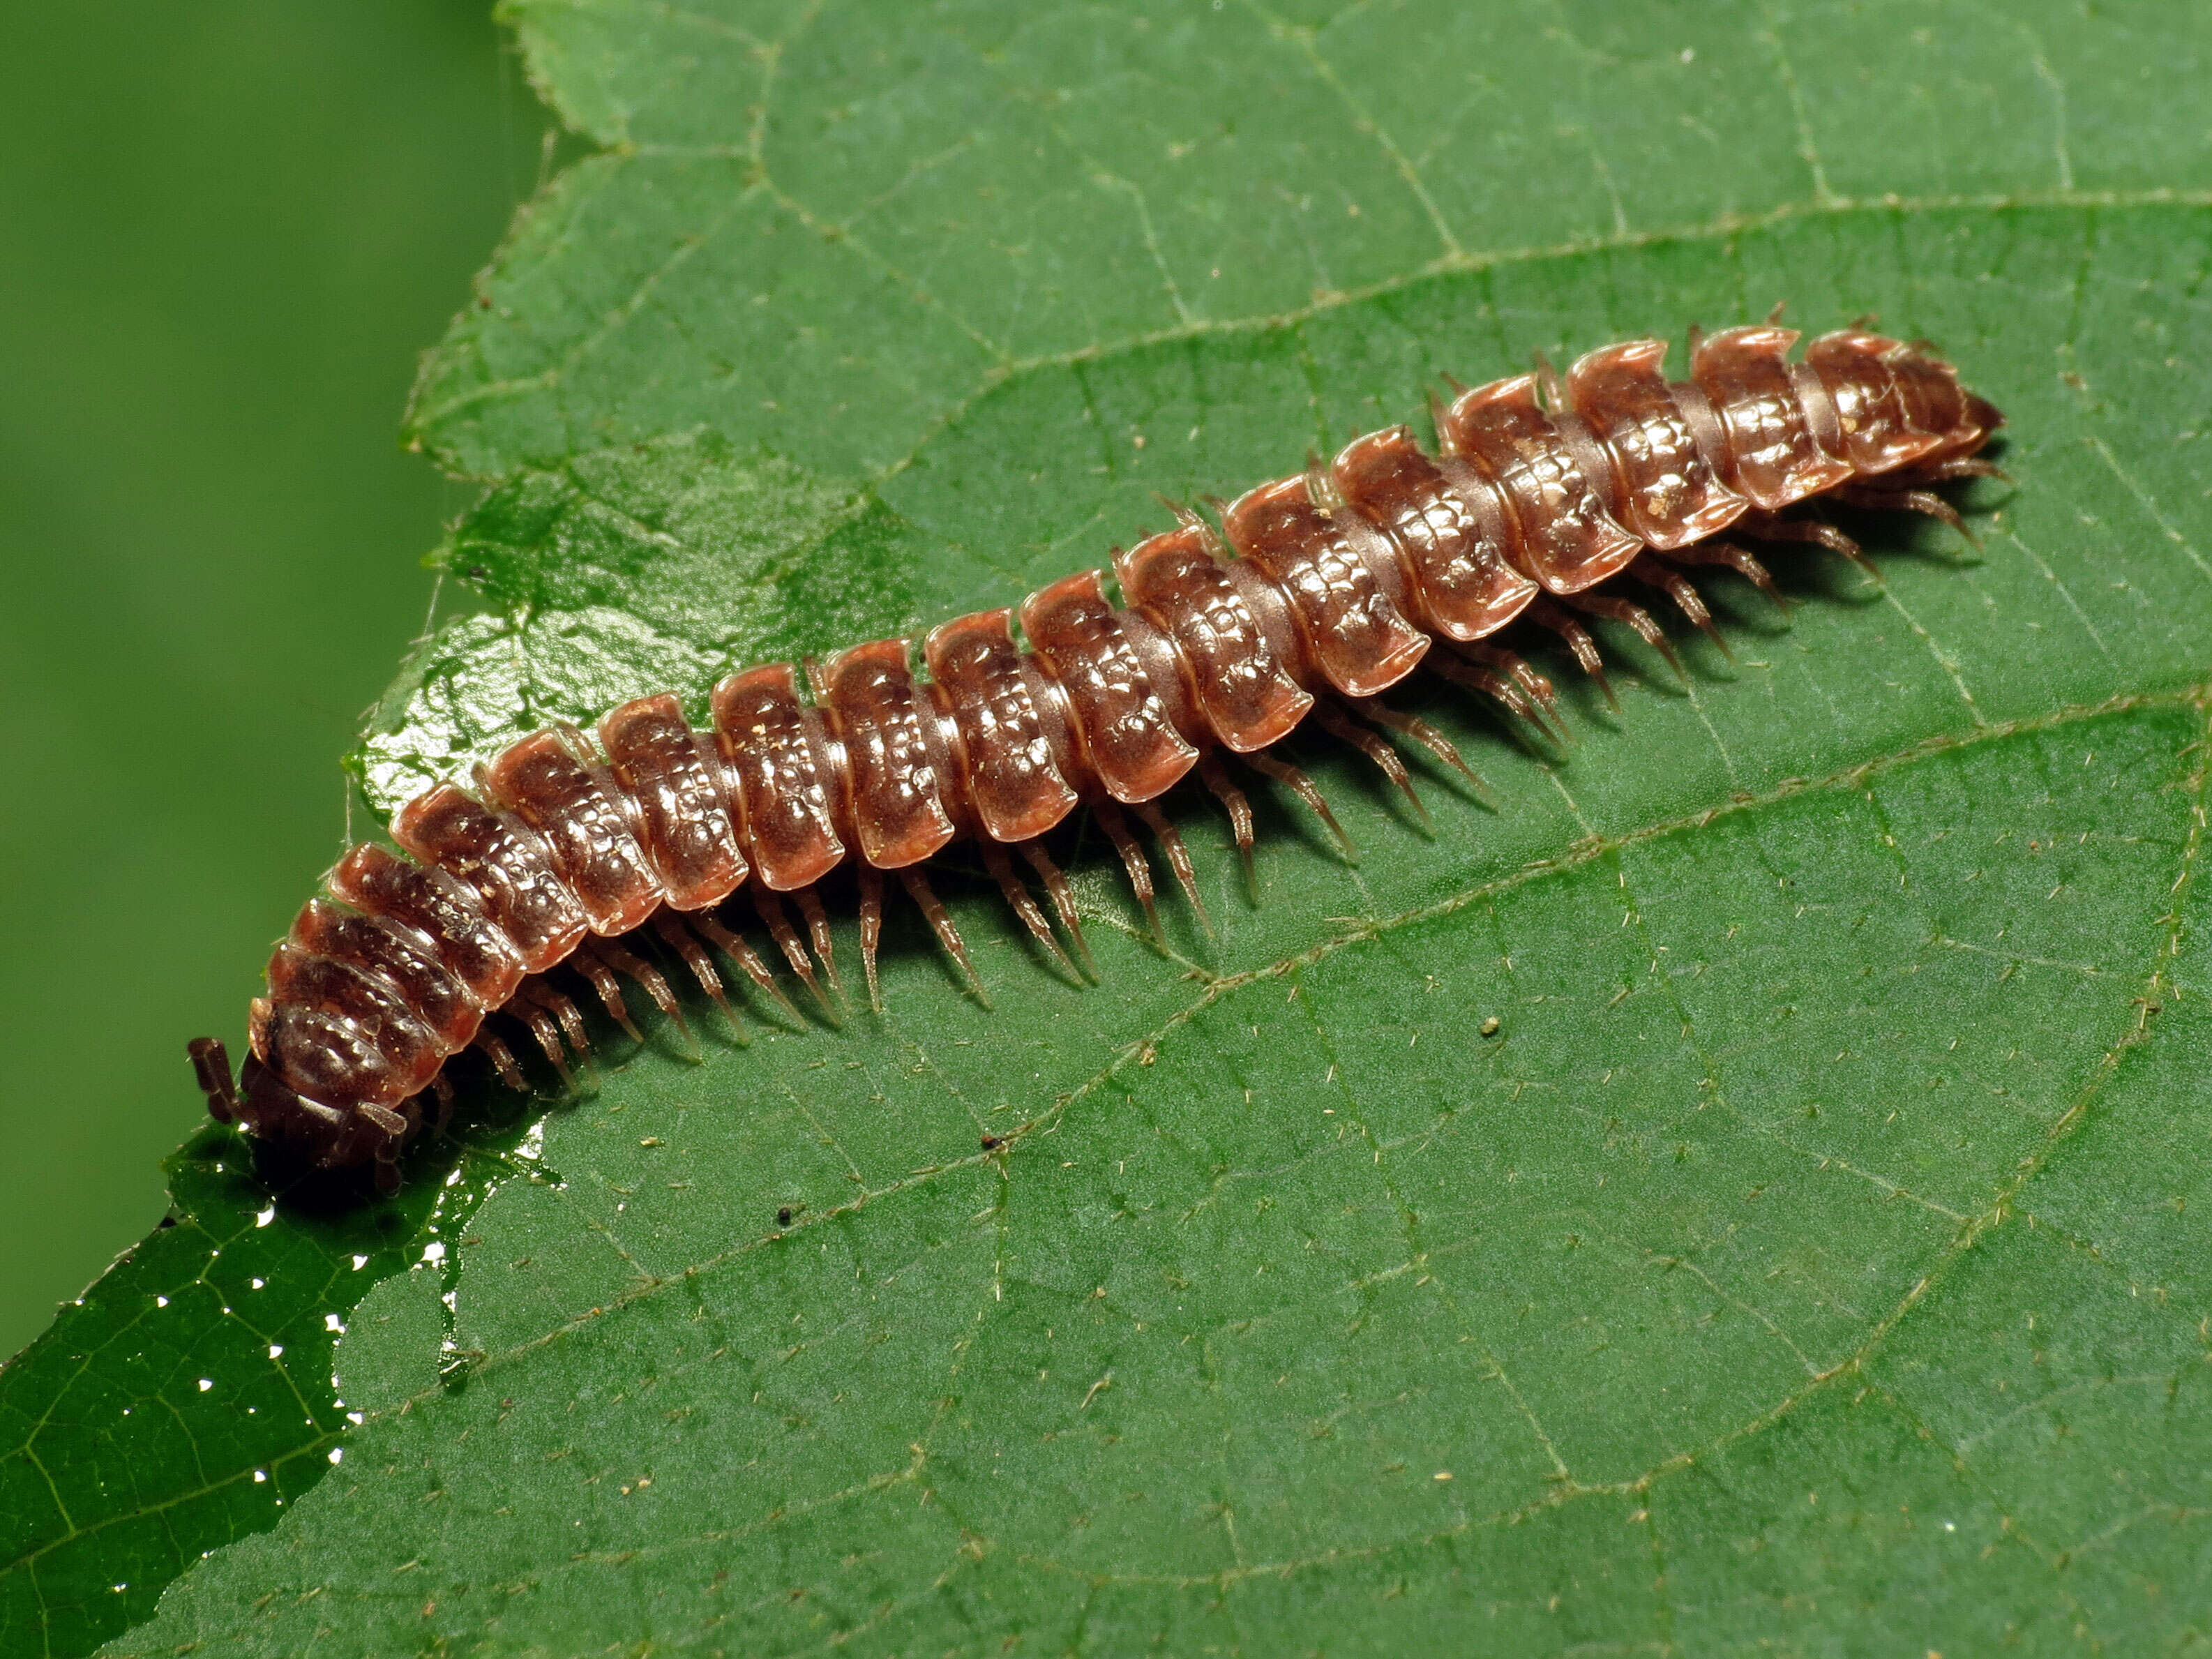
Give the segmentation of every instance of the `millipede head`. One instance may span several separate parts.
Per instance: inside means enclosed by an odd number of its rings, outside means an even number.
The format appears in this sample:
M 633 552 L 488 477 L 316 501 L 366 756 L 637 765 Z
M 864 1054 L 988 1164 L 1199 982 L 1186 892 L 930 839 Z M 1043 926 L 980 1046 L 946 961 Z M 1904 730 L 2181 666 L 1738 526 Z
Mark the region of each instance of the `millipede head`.
M 400 1115 L 379 1108 L 381 1123 L 361 1111 L 345 1112 L 300 1095 L 258 1058 L 250 1054 L 234 1082 L 225 1046 L 219 1039 L 203 1037 L 188 1043 L 188 1052 L 212 1117 L 220 1123 L 235 1123 L 254 1139 L 283 1149 L 322 1169 L 359 1167 L 395 1148 L 411 1124 Z M 394 1121 L 401 1126 L 397 1136 L 386 1125 Z

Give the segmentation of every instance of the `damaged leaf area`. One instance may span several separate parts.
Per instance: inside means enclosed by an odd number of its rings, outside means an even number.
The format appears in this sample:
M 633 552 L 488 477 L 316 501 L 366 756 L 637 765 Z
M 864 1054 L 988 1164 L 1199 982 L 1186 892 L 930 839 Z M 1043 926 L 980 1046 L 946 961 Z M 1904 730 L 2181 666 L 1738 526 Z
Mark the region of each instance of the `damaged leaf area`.
M 890 918 L 882 1018 L 743 1004 L 743 1042 L 703 1002 L 633 1044 L 605 1025 L 592 1077 L 521 1101 L 485 1085 L 389 1203 L 328 1210 L 257 1186 L 235 1141 L 210 1130 L 178 1156 L 176 1216 L 0 1376 L 0 1630 L 23 1651 L 819 1652 L 2184 1652 L 2206 1642 L 2212 1397 L 2204 790 L 2212 574 L 2203 424 L 2212 383 L 2212 137 L 2172 112 L 2207 106 L 2212 27 L 2173 8 L 1577 4 L 941 8 L 520 0 L 507 9 L 543 92 L 596 152 L 547 186 L 422 374 L 410 430 L 439 465 L 487 486 L 436 560 L 484 599 L 405 664 L 354 763 L 380 811 L 537 726 L 672 688 L 697 713 L 719 675 L 1000 605 L 1168 523 L 1167 501 L 1233 494 L 1377 425 L 1420 421 L 1425 392 L 1626 337 L 1765 315 L 1929 337 L 2009 416 L 1999 483 L 1961 495 L 1978 536 L 1853 514 L 1885 585 L 1807 548 L 1775 551 L 1789 617 L 1731 576 L 1705 584 L 1735 656 L 1686 641 L 1684 682 L 1631 635 L 1605 632 L 1622 713 L 1537 640 L 1578 741 L 1528 746 L 1448 686 L 1393 695 L 1447 732 L 1497 793 L 1495 811 L 1424 762 L 1431 838 L 1373 772 L 1317 733 L 1291 743 L 1352 834 L 1352 862 L 1261 778 L 1256 903 L 1209 801 L 1172 796 L 1212 929 L 1173 900 L 1162 949 L 1088 831 L 1056 838 L 1099 963 L 1092 986 L 1054 970 L 957 848 L 940 881 L 992 998 L 966 996 L 911 911 Z M 841 957 L 854 951 L 850 893 L 830 885 Z

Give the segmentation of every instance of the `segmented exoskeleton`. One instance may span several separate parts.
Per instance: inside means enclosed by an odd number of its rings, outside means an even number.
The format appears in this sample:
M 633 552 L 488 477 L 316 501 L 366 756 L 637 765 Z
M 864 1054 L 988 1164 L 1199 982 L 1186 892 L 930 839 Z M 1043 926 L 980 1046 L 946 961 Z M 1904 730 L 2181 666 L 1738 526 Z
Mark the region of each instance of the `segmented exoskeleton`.
M 1767 571 L 1734 537 L 1811 541 L 1856 558 L 1857 547 L 1826 522 L 1778 515 L 1809 496 L 1960 519 L 1928 485 L 1996 471 L 1977 454 L 2002 417 L 1930 352 L 1855 326 L 1820 337 L 1793 362 L 1796 333 L 1772 321 L 1692 337 L 1690 380 L 1663 377 L 1664 343 L 1643 339 L 1588 353 L 1560 380 L 1547 367 L 1464 392 L 1434 410 L 1440 453 L 1431 456 L 1404 426 L 1375 433 L 1220 508 L 1218 531 L 1194 512 L 1113 559 L 1118 606 L 1101 571 L 1083 571 L 1044 587 L 1011 609 L 959 617 L 928 634 L 918 678 L 904 639 L 860 643 L 799 675 L 782 663 L 733 672 L 713 690 L 711 732 L 694 729 L 671 694 L 633 700 L 603 717 L 594 739 L 569 726 L 536 732 L 477 770 L 474 793 L 447 782 L 406 803 L 391 823 L 399 852 L 373 843 L 348 849 L 274 953 L 238 1086 L 215 1039 L 190 1045 L 212 1114 L 331 1168 L 375 1163 L 388 1184 L 402 1147 L 441 1109 L 445 1060 L 473 1042 L 517 1088 L 522 1073 L 485 1018 L 495 1011 L 518 1017 L 557 1067 L 586 1041 L 576 1006 L 544 975 L 563 963 L 582 973 L 614 1019 L 630 1026 L 617 975 L 629 975 L 678 1019 L 680 1006 L 659 969 L 616 941 L 650 923 L 716 1001 L 724 998 L 710 944 L 781 1002 L 775 976 L 717 909 L 743 887 L 791 967 L 824 1003 L 814 965 L 842 997 L 817 882 L 849 859 L 859 873 L 860 957 L 873 1003 L 884 872 L 896 873 L 973 985 L 966 950 L 921 867 L 955 839 L 969 838 L 1032 934 L 1065 963 L 1051 927 L 1006 855 L 1018 851 L 1042 882 L 1065 933 L 1086 959 L 1069 888 L 1037 839 L 1085 805 L 1115 845 L 1148 914 L 1154 907 L 1149 868 L 1121 809 L 1149 824 L 1194 906 L 1199 899 L 1186 850 L 1154 801 L 1194 770 L 1225 805 L 1249 866 L 1253 818 L 1217 750 L 1239 757 L 1336 824 L 1309 779 L 1267 751 L 1308 718 L 1357 744 L 1411 793 L 1404 766 L 1377 726 L 1467 769 L 1440 732 L 1374 700 L 1425 663 L 1535 724 L 1558 714 L 1550 684 L 1492 637 L 1519 619 L 1553 630 L 1603 685 L 1601 660 L 1577 613 L 1621 621 L 1664 652 L 1667 637 L 1646 611 L 1602 584 L 1623 575 L 1662 592 L 1699 628 L 1711 622 L 1685 567 L 1725 565 L 1779 599 Z M 781 904 L 798 904 L 813 957 Z

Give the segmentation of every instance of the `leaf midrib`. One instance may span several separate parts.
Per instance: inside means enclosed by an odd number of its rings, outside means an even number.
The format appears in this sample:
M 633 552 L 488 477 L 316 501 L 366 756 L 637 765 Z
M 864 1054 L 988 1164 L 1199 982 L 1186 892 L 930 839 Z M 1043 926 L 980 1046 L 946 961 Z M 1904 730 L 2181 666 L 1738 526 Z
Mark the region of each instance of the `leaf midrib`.
M 1940 755 L 1955 754 L 2019 736 L 2049 732 L 2124 713 L 2194 708 L 2208 719 L 2204 744 L 2212 751 L 2212 681 L 2172 690 L 2123 695 L 2094 705 L 2066 705 L 2041 715 L 1980 726 L 1963 733 L 1938 732 L 1817 779 L 1788 778 L 1764 793 L 1743 793 L 1700 810 L 1608 836 L 1591 835 L 1558 856 L 1531 861 L 1444 898 L 1332 934 L 1301 951 L 1236 974 L 1206 976 L 1202 964 L 1189 962 L 1188 977 L 1205 977 L 1200 993 L 1142 1035 L 1120 1044 L 1104 1066 L 1036 1115 L 1006 1130 L 993 1150 L 918 1169 L 902 1178 L 860 1191 L 845 1203 L 795 1216 L 791 1223 L 672 1273 L 644 1277 L 625 1291 L 527 1340 L 488 1354 L 471 1366 L 471 1380 L 525 1358 L 599 1320 L 874 1204 L 953 1174 L 1000 1163 L 1023 1139 L 1055 1127 L 1073 1108 L 1227 995 L 1252 984 L 1301 971 L 1346 949 L 1578 870 L 1629 848 L 1777 805 L 1802 794 L 1856 788 L 1883 773 Z M 1811 1378 L 1773 1410 L 1625 1482 L 1566 1482 L 1565 1497 L 1639 1492 L 1662 1476 L 1763 1426 L 1835 1377 L 1860 1367 L 1957 1258 L 2009 1212 L 2014 1198 L 2043 1167 L 2053 1147 L 2074 1130 L 2125 1053 L 2148 1038 L 2159 985 L 2178 936 L 2183 898 L 2193 876 L 2204 835 L 2202 811 L 2193 815 L 2152 964 L 2142 976 L 2144 989 L 2130 1002 L 2137 1018 L 2100 1056 L 2094 1073 L 1988 1206 L 1965 1218 L 1950 1246 L 1848 1358 Z M 370 1422 L 400 1415 L 441 1398 L 447 1388 L 437 1383 L 366 1414 Z M 1564 1498 L 1555 1494 L 1498 1514 L 1498 1524 L 1524 1518 Z M 2205 803 L 2208 770 L 2202 765 L 2191 779 L 2197 808 Z M 1292 1562 L 1237 1570 L 1259 1574 L 1312 1564 Z M 1318 1560 L 1371 1553 L 1364 1550 L 1330 1553 Z M 1197 1586 L 1219 1582 L 1219 1574 L 1188 1580 Z M 1171 1582 L 1136 1576 L 1127 1582 Z
M 1838 1378 L 1863 1373 L 1867 1361 L 1985 1232 L 2008 1218 L 2014 1200 L 2045 1165 L 2056 1146 L 2076 1128 L 2127 1051 L 2145 1042 L 2203 842 L 2208 767 L 2201 763 L 2190 780 L 2194 810 L 2161 933 L 2126 1031 L 2107 1047 L 2073 1101 L 1982 1211 L 1965 1218 L 1938 1258 L 1850 1352 L 1747 1420 L 1628 1478 L 1593 1483 L 1562 1474 L 1534 1499 L 1413 1537 L 1385 1539 L 1290 1559 L 1231 1565 L 1202 1575 L 1127 1573 L 1073 1566 L 1053 1557 L 1017 1550 L 1012 1558 L 1027 1566 L 1079 1579 L 1091 1585 L 1224 1589 L 1240 1582 L 1370 1560 L 1398 1549 L 1423 1547 L 1522 1522 L 1584 1497 L 1642 1498 L 1659 1481 L 1772 1426 Z M 2212 684 L 2170 692 L 2128 696 L 1955 735 L 1941 733 L 1816 780 L 1788 779 L 1773 789 L 1612 836 L 1594 836 L 1558 858 L 1536 861 L 1445 899 L 1352 929 L 1264 967 L 1210 980 L 1200 997 L 1119 1050 L 1109 1065 L 1036 1118 L 1006 1132 L 999 1150 L 930 1168 L 671 1275 L 658 1276 L 576 1320 L 486 1358 L 479 1372 L 519 1358 L 582 1325 L 796 1234 L 951 1172 L 997 1162 L 1006 1149 L 1032 1133 L 1045 1130 L 1128 1062 L 1234 988 L 1310 966 L 1340 949 L 1578 868 L 1626 848 L 1822 790 L 1850 788 L 1896 767 L 2020 735 L 2051 732 L 2118 714 L 2192 706 L 2207 720 L 2205 740 L 2212 740 Z M 922 1480 L 932 1439 L 955 1401 L 940 1400 L 906 1468 L 878 1473 L 797 1507 L 811 1510 Z M 780 1524 L 793 1510 L 781 1509 L 752 1522 L 672 1539 L 620 1554 L 623 1561 L 734 1539 Z M 1960 1455 L 1885 1385 L 1868 1383 L 1887 1407 L 1947 1450 Z M 436 1387 L 368 1415 L 376 1420 L 435 1400 L 444 1392 Z M 553 1574 L 611 1559 L 596 1554 L 548 1565 Z M 2012 1530 L 2048 1565 L 2053 1553 L 2015 1524 Z M 994 1540 L 961 1522 L 963 1536 L 987 1553 Z M 2069 1243 L 2087 1248 L 2064 1229 L 2053 1229 Z M 940 1494 L 930 1494 L 958 1522 Z

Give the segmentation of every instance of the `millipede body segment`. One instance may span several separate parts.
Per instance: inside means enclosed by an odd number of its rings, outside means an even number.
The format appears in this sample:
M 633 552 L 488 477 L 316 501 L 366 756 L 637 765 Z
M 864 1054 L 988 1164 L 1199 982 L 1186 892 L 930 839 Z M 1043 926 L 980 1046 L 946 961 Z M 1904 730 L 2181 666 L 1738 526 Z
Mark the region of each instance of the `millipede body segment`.
M 1079 952 L 1083 945 L 1069 890 L 1036 839 L 1085 805 L 1115 843 L 1149 913 L 1151 873 L 1121 808 L 1149 824 L 1194 905 L 1188 854 L 1152 802 L 1194 771 L 1224 803 L 1249 861 L 1252 815 L 1220 758 L 1238 756 L 1334 819 L 1308 779 L 1267 750 L 1309 718 L 1357 744 L 1411 793 L 1387 731 L 1461 764 L 1440 732 L 1372 700 L 1425 663 L 1537 726 L 1558 711 L 1547 681 L 1492 637 L 1518 620 L 1550 629 L 1600 678 L 1602 663 L 1580 615 L 1620 621 L 1665 651 L 1665 634 L 1613 579 L 1639 580 L 1710 627 L 1687 567 L 1724 565 L 1775 592 L 1765 568 L 1732 537 L 1812 542 L 1859 556 L 1834 526 L 1781 511 L 1815 495 L 1960 520 L 1929 485 L 1996 471 L 1976 455 L 2002 417 L 1929 351 L 1856 326 L 1820 336 L 1794 362 L 1796 332 L 1773 322 L 1692 336 L 1691 379 L 1664 378 L 1665 343 L 1638 339 L 1462 392 L 1435 409 L 1439 453 L 1395 426 L 1237 500 L 1113 556 L 1118 605 L 1101 571 L 1079 571 L 1006 607 L 955 618 L 928 633 L 918 678 L 907 640 L 870 641 L 798 672 L 783 663 L 736 672 L 713 690 L 711 731 L 693 728 L 672 694 L 639 698 L 606 714 L 592 736 L 566 726 L 533 732 L 476 771 L 473 791 L 443 782 L 399 809 L 386 846 L 349 848 L 275 951 L 236 1083 L 220 1042 L 190 1045 L 211 1113 L 328 1169 L 374 1163 L 388 1183 L 403 1146 L 442 1112 L 446 1060 L 472 1043 L 516 1086 L 522 1074 L 486 1018 L 514 1017 L 562 1072 L 584 1025 L 550 971 L 574 969 L 625 1027 L 620 975 L 682 1018 L 661 971 L 617 941 L 647 923 L 726 1011 L 711 945 L 781 1003 L 774 975 L 719 910 L 744 888 L 784 958 L 819 997 L 815 964 L 842 998 L 817 882 L 850 860 L 859 872 L 861 955 L 872 1000 L 884 871 L 896 872 L 972 982 L 964 948 L 922 871 L 952 841 L 969 838 L 1042 946 L 1066 960 L 1006 849 L 1024 854 Z

